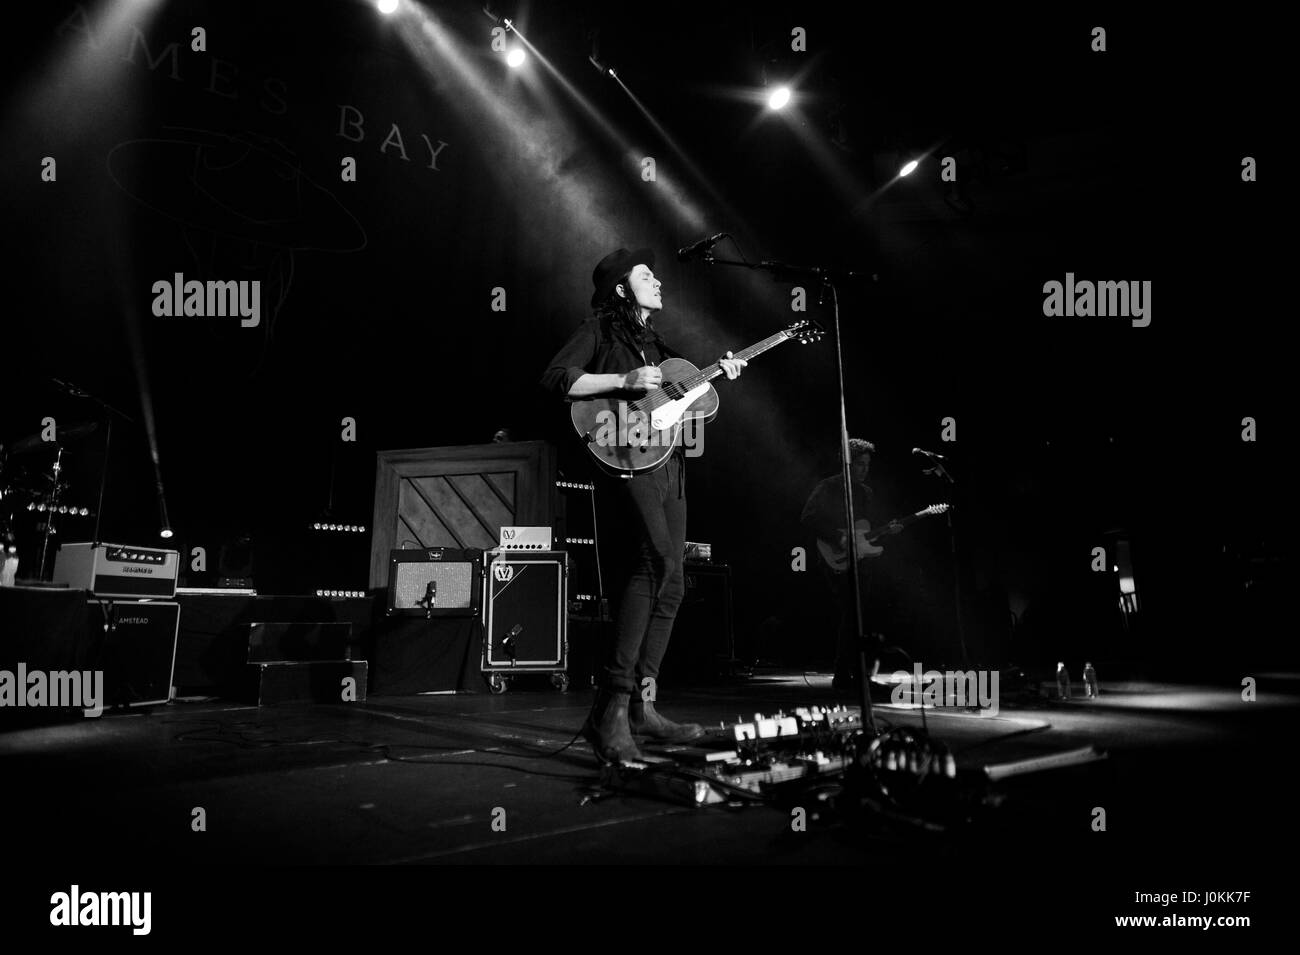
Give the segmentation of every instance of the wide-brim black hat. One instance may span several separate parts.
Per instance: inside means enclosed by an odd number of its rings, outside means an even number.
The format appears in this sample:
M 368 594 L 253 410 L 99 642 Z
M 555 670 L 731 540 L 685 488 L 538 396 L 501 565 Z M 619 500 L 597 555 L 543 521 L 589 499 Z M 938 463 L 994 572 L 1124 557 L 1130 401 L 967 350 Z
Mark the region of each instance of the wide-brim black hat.
M 596 267 L 592 277 L 595 290 L 592 297 L 592 308 L 596 307 L 609 296 L 621 279 L 637 264 L 644 264 L 653 269 L 655 260 L 654 252 L 647 248 L 632 250 L 620 248 L 603 258 Z

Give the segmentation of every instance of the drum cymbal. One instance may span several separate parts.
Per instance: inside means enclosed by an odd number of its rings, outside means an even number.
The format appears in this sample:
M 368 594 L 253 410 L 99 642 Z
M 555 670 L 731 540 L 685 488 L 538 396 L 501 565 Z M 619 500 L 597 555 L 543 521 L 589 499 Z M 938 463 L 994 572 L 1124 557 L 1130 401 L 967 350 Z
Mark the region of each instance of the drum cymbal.
M 13 444 L 9 449 L 10 455 L 17 455 L 44 448 L 59 446 L 83 438 L 97 430 L 98 422 L 81 422 L 63 427 L 57 427 L 55 440 L 44 441 L 40 432 L 23 438 Z

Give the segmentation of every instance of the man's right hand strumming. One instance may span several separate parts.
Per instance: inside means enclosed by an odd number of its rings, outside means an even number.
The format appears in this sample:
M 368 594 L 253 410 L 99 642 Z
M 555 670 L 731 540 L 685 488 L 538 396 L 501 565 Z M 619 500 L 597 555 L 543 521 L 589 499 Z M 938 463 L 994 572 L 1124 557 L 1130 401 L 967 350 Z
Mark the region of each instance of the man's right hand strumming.
M 648 392 L 660 388 L 662 383 L 662 373 L 659 368 L 651 366 L 645 366 L 629 372 L 624 378 L 623 386 L 627 391 Z

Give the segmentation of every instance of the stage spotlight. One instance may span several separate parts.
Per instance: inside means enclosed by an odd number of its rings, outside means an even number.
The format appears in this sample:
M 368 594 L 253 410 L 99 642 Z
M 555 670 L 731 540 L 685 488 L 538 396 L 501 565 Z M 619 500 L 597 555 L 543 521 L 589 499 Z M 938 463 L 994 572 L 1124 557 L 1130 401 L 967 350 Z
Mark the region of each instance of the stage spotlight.
M 507 54 L 506 63 L 512 68 L 518 68 L 524 63 L 525 57 L 525 53 L 522 48 L 516 47 Z
M 377 7 L 380 12 L 386 15 L 392 14 L 397 10 L 398 4 L 398 0 L 378 0 Z
M 779 86 L 771 94 L 768 100 L 768 107 L 773 110 L 778 110 L 787 105 L 791 97 L 791 92 L 789 88 L 785 86 Z
M 164 539 L 169 539 L 173 536 L 173 532 L 170 526 L 170 521 L 165 502 L 161 481 L 159 481 L 158 488 L 160 537 Z
M 911 174 L 917 167 L 919 163 L 914 159 L 903 166 L 899 174 L 900 177 L 905 177 Z

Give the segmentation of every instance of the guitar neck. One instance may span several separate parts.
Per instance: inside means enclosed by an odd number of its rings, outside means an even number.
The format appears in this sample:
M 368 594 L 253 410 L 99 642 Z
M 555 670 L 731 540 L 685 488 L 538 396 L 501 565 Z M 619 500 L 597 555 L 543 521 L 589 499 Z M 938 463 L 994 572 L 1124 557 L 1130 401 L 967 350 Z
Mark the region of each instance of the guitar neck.
M 890 524 L 896 525 L 899 527 L 905 527 L 921 518 L 927 512 L 923 511 L 892 521 L 869 534 L 866 539 L 870 542 L 874 542 L 879 537 L 884 536 L 886 530 Z
M 767 351 L 791 337 L 788 330 L 784 330 L 733 354 L 733 358 L 749 361 Z M 689 390 L 714 379 L 723 373 L 721 365 L 715 362 L 680 382 L 685 390 Z

